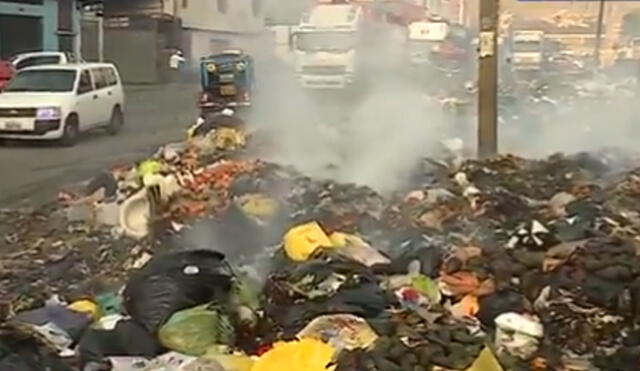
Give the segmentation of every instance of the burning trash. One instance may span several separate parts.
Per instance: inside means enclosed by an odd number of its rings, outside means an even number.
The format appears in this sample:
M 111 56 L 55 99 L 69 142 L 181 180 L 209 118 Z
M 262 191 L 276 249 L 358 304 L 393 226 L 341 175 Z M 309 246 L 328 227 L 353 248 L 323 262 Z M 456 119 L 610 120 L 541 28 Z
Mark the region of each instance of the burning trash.
M 104 204 L 112 204 L 120 219 L 82 218 L 68 198 L 38 210 L 13 210 L 0 212 L 0 221 L 13 227 L 2 239 L 1 282 L 0 370 L 235 370 L 252 371 L 284 369 L 343 370 L 552 370 L 567 369 L 636 370 L 640 357 L 636 325 L 640 317 L 640 177 L 637 169 L 617 174 L 606 154 L 556 155 L 540 161 L 506 156 L 481 161 L 456 159 L 454 166 L 423 167 L 410 188 L 384 196 L 365 186 L 313 179 L 290 168 L 251 159 L 242 148 L 245 144 L 235 133 L 228 138 L 235 145 L 196 142 L 165 148 L 152 158 L 104 179 L 105 192 L 82 204 L 90 210 Z M 452 142 L 450 149 L 458 155 L 460 144 Z

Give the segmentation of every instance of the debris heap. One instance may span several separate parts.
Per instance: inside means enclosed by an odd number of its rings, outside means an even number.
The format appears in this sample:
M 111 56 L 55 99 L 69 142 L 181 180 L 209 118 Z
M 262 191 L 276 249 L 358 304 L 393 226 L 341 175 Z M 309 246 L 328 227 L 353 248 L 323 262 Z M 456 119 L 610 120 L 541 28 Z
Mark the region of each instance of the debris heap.
M 300 370 L 637 370 L 640 363 L 640 333 L 636 330 L 640 315 L 640 170 L 632 170 L 634 160 L 613 152 L 553 156 L 541 161 L 508 156 L 450 163 L 428 160 L 418 166 L 407 189 L 383 196 L 366 187 L 310 178 L 290 168 L 254 160 L 241 148 L 246 138 L 242 138 L 229 149 L 214 140 L 167 146 L 145 162 L 110 173 L 119 185 L 116 194 L 85 198 L 67 191 L 58 203 L 36 210 L 10 210 L 0 213 L 3 229 L 0 288 L 3 300 L 0 333 L 0 369 L 14 370 Z

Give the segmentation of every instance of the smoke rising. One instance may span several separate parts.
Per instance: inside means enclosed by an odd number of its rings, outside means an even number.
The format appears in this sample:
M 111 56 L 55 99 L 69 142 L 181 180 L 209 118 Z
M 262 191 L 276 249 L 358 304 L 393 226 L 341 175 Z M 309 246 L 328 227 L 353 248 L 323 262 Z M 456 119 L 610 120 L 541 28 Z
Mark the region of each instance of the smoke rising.
M 405 66 L 401 69 L 389 62 L 400 55 L 371 47 L 367 54 L 369 66 L 373 71 L 365 88 L 352 91 L 311 91 L 302 89 L 296 80 L 295 68 L 288 59 L 274 54 L 276 47 L 271 37 L 269 42 L 261 43 L 259 49 L 249 51 L 256 56 L 257 91 L 248 120 L 259 133 L 260 143 L 254 148 L 261 159 L 292 166 L 309 176 L 367 185 L 382 193 L 391 192 L 402 188 L 409 181 L 409 173 L 423 157 L 437 155 L 440 150 L 439 140 L 452 137 L 461 137 L 468 148 L 475 149 L 477 118 L 475 114 L 475 96 L 465 92 L 464 84 L 469 78 L 436 73 L 426 80 L 414 79 Z M 538 158 L 559 152 L 570 153 L 599 150 L 606 146 L 636 152 L 639 131 L 637 98 L 629 98 L 622 87 L 612 88 L 609 80 L 598 77 L 592 77 L 582 81 L 569 82 L 570 91 L 557 94 L 545 92 L 555 104 L 538 102 L 526 95 L 518 97 L 518 104 L 501 104 L 500 131 L 500 152 Z M 427 99 L 426 94 L 448 96 L 472 100 L 470 113 L 458 116 L 446 112 L 436 99 Z M 221 239 L 221 227 L 215 231 L 186 233 L 193 245 L 206 246 L 214 241 L 225 241 L 216 246 L 238 246 L 235 236 Z M 256 240 L 245 243 L 254 248 L 272 243 L 258 236 Z M 602 95 L 591 99 L 579 97 L 585 93 Z M 622 73 L 622 77 L 632 77 L 637 72 L 630 70 Z M 236 230 L 237 235 L 247 235 L 246 231 Z M 225 253 L 236 254 L 238 250 L 234 249 Z M 253 256 L 249 250 L 245 256 Z

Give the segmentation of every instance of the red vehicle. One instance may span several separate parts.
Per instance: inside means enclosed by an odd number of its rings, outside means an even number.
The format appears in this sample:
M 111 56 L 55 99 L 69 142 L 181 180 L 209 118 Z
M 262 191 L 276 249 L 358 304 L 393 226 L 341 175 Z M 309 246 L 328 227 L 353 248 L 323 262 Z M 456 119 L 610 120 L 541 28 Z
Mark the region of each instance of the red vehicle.
M 12 77 L 14 73 L 13 65 L 8 61 L 0 61 L 0 93 L 5 88 L 9 81 Z

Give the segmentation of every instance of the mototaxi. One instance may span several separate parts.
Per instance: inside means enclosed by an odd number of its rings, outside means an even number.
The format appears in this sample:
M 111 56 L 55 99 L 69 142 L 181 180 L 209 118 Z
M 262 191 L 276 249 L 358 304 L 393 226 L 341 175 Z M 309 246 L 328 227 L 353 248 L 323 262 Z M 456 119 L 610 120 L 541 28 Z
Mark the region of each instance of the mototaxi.
M 201 91 L 199 102 L 200 115 L 203 119 L 212 114 L 220 113 L 221 107 L 232 107 L 236 111 L 240 111 L 251 106 L 254 87 L 254 63 L 252 58 L 239 50 L 229 50 L 222 53 L 202 58 L 200 64 Z

